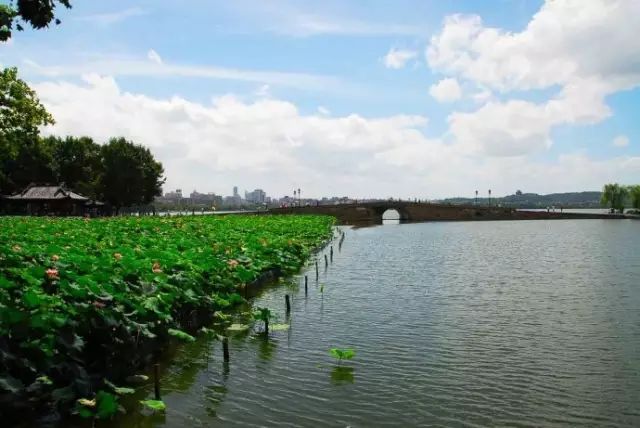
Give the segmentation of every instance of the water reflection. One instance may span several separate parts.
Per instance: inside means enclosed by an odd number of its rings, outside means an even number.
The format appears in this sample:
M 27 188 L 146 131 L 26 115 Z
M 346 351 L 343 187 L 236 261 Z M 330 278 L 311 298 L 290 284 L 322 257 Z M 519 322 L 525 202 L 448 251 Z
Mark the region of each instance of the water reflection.
M 218 385 L 204 386 L 204 394 L 206 402 L 205 405 L 205 409 L 207 413 L 210 417 L 217 417 L 217 408 L 224 399 L 227 392 L 227 386 L 219 384 Z
M 331 380 L 334 385 L 339 385 L 348 383 L 353 385 L 354 381 L 354 373 L 355 371 L 353 367 L 342 366 L 338 365 L 333 368 L 331 372 Z
M 166 421 L 142 417 L 134 404 L 128 417 L 114 421 L 111 427 L 261 426 L 384 426 L 470 425 L 483 426 L 640 426 L 637 398 L 640 393 L 640 377 L 635 362 L 640 351 L 640 290 L 636 284 L 640 266 L 640 222 L 591 220 L 559 221 L 408 224 L 396 227 L 375 227 L 350 230 L 341 251 L 322 278 L 324 293 L 312 281 L 315 265 L 309 270 L 309 292 L 302 305 L 303 291 L 295 291 L 281 285 L 267 288 L 254 302 L 255 307 L 270 307 L 278 320 L 285 320 L 284 294 L 292 295 L 291 329 L 272 332 L 268 340 L 257 333 L 261 326 L 233 337 L 230 349 L 233 369 L 225 374 L 219 342 L 206 338 L 182 347 L 163 376 L 163 398 L 167 404 Z M 358 368 L 357 383 L 354 367 L 337 365 L 325 351 L 335 345 L 357 348 L 358 354 L 349 364 Z M 137 399 L 154 394 L 150 385 Z
M 382 218 L 382 224 L 385 225 L 396 225 L 400 224 L 400 214 L 397 210 L 393 209 L 388 209 L 383 213 Z
M 258 354 L 259 358 L 263 361 L 271 361 L 277 348 L 277 344 L 276 340 L 268 337 L 263 336 L 255 339 L 258 343 Z

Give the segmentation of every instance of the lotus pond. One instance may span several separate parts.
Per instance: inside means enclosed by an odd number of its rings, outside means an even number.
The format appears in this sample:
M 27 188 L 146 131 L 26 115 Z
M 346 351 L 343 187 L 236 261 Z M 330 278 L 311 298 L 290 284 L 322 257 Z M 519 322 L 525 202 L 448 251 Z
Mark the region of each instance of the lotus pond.
M 119 384 L 128 378 L 127 386 L 135 382 L 135 371 L 154 361 L 174 341 L 191 341 L 199 328 L 212 324 L 230 324 L 235 321 L 223 311 L 243 302 L 247 286 L 266 272 L 285 274 L 299 270 L 312 251 L 332 235 L 333 218 L 321 216 L 197 216 L 164 218 L 65 219 L 0 217 L 0 413 L 10 417 L 28 409 L 46 412 L 52 415 L 73 413 L 91 419 L 110 418 L 120 407 L 120 396 L 134 391 Z M 148 402 L 150 409 L 160 404 Z

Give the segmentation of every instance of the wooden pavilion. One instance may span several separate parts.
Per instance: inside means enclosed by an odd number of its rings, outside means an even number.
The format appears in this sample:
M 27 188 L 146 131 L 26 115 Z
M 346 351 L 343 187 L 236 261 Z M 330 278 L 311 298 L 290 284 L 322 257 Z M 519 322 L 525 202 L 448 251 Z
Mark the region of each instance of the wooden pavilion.
M 82 216 L 86 214 L 100 215 L 104 204 L 96 201 L 67 189 L 62 185 L 38 185 L 32 184 L 20 193 L 4 197 L 5 211 L 11 214 L 34 215 L 75 216 Z

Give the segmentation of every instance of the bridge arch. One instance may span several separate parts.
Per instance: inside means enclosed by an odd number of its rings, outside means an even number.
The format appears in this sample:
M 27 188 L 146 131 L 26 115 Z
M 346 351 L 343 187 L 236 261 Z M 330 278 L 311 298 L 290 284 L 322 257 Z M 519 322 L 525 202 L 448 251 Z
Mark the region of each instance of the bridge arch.
M 375 211 L 377 220 L 377 223 L 382 224 L 387 214 L 392 213 L 397 215 L 389 218 L 398 219 L 400 223 L 407 222 L 411 220 L 408 210 L 404 206 L 400 205 L 392 204 L 387 205 L 382 205 L 376 208 Z

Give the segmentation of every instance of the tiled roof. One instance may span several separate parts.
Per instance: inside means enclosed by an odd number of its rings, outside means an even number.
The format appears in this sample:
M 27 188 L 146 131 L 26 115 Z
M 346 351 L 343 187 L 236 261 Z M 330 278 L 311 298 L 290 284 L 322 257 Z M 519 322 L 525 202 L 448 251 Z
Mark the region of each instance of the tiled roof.
M 8 199 L 21 200 L 52 200 L 69 199 L 81 201 L 87 201 L 90 199 L 83 196 L 68 190 L 67 190 L 60 186 L 30 186 L 17 195 L 9 196 Z

